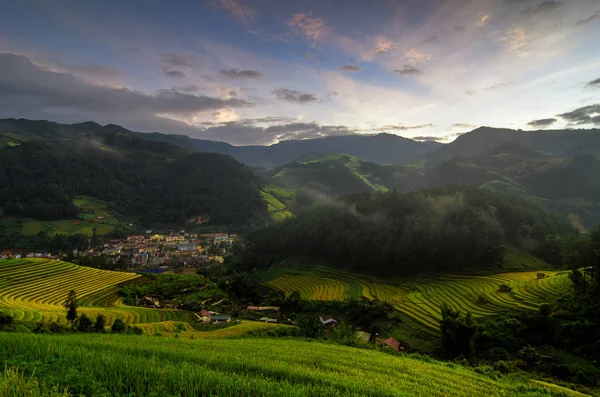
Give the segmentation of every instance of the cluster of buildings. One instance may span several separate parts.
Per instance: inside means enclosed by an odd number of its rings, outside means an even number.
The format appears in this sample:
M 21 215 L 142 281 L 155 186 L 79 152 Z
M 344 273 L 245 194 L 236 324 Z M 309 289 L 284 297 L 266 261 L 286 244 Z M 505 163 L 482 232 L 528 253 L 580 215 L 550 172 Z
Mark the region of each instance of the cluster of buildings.
M 80 253 L 83 256 L 106 256 L 115 263 L 123 257 L 129 269 L 168 269 L 174 267 L 184 267 L 193 272 L 193 268 L 201 265 L 218 264 L 223 262 L 223 257 L 229 253 L 238 236 L 234 234 L 220 233 L 211 233 L 199 234 L 180 231 L 167 234 L 154 234 L 132 235 L 127 238 L 107 241 L 103 246 Z
M 57 259 L 60 258 L 56 255 L 53 255 L 47 252 L 27 252 L 27 250 L 19 248 L 13 248 L 9 249 L 5 249 L 0 251 L 0 259 L 12 259 L 35 258 Z

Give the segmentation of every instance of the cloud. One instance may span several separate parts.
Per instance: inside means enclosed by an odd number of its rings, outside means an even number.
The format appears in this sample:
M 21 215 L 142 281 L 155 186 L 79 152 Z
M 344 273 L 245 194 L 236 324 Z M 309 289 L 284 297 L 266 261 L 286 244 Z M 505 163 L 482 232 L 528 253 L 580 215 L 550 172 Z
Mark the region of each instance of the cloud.
M 289 102 L 300 103 L 304 103 L 313 102 L 318 100 L 318 98 L 312 94 L 307 93 L 303 93 L 299 91 L 282 88 L 273 91 L 273 94 L 279 99 L 284 100 Z
M 194 54 L 184 54 L 162 53 L 158 53 L 158 55 L 161 60 L 166 66 L 173 67 L 182 67 L 193 68 L 197 67 L 201 65 L 201 56 Z
M 398 45 L 393 41 L 383 36 L 372 36 L 369 41 L 367 50 L 361 52 L 360 56 L 360 60 L 369 62 L 374 60 L 377 56 L 392 52 L 393 51 L 398 48 Z
M 394 72 L 399 75 L 415 75 L 422 74 L 423 72 L 415 66 L 411 65 L 404 65 L 402 69 L 395 69 Z
M 434 36 L 431 36 L 424 41 L 425 44 L 436 44 L 440 42 L 440 38 L 436 35 L 432 35 Z
M 358 72 L 362 70 L 360 66 L 350 64 L 346 64 L 342 66 L 341 65 L 340 70 L 352 72 Z
M 534 127 L 546 127 L 553 124 L 557 122 L 558 120 L 554 118 L 545 118 L 547 119 L 542 119 L 534 120 L 526 124 L 529 126 Z
M 481 27 L 485 26 L 490 17 L 490 15 L 488 14 L 486 14 L 477 19 L 475 26 L 480 27 Z
M 422 142 L 437 142 L 444 139 L 442 138 L 444 137 L 434 136 L 419 136 L 411 138 L 412 140 Z
M 223 69 L 218 73 L 223 76 L 234 79 L 259 79 L 264 77 L 264 74 L 262 72 L 254 70 L 250 70 L 228 69 Z
M 471 96 L 476 94 L 476 91 L 472 90 L 468 90 L 464 92 L 466 93 L 466 94 Z
M 320 138 L 330 136 L 352 135 L 355 132 L 344 126 L 326 125 L 323 126 L 313 122 L 309 123 L 302 123 L 298 122 L 265 126 L 259 126 L 254 123 L 247 120 L 243 120 L 239 122 L 230 122 L 207 128 L 199 133 L 200 137 L 207 139 L 211 139 L 230 142 L 237 145 L 257 144 L 262 145 L 275 143 L 280 141 L 294 139 L 296 140 Z
M 456 123 L 452 125 L 452 127 L 459 128 L 470 128 L 468 129 L 476 128 L 479 126 L 467 123 Z
M 287 23 L 295 33 L 303 36 L 313 46 L 327 35 L 331 30 L 326 24 L 322 18 L 313 17 L 311 13 L 298 13 L 293 15 L 288 19 Z
M 562 6 L 562 2 L 555 0 L 547 0 L 534 7 L 531 7 L 524 10 L 522 12 L 523 15 L 532 16 L 543 14 L 554 11 L 555 10 Z
M 595 104 L 576 109 L 570 112 L 565 113 L 558 115 L 560 117 L 564 119 L 573 124 L 579 125 L 584 124 L 589 124 L 600 125 L 600 104 Z
M 172 90 L 175 91 L 187 93 L 190 93 L 197 92 L 201 89 L 195 85 L 191 84 L 192 85 L 182 86 L 178 86 L 172 87 Z
M 578 25 L 583 25 L 600 19 L 600 10 L 598 11 L 597 11 L 593 14 L 589 16 L 588 17 L 578 21 L 577 24 Z
M 498 40 L 506 44 L 510 50 L 517 52 L 521 52 L 525 49 L 529 42 L 529 38 L 524 28 L 522 27 L 518 27 L 513 29 L 508 30 L 507 34 Z
M 411 125 L 397 124 L 399 125 L 386 125 L 379 127 L 378 127 L 373 130 L 377 132 L 396 131 L 404 131 L 416 129 L 420 129 L 434 127 L 435 125 L 430 123 L 429 124 Z
M 586 84 L 589 87 L 595 87 L 600 88 L 600 78 L 597 79 L 592 81 L 591 81 Z
M 61 118 L 66 121 L 71 117 L 77 120 L 86 119 L 108 120 L 112 122 L 121 122 L 128 121 L 134 124 L 157 125 L 158 121 L 170 115 L 174 117 L 192 117 L 205 112 L 226 108 L 252 107 L 252 103 L 239 99 L 223 99 L 201 95 L 191 95 L 175 89 L 158 90 L 154 95 L 125 88 L 116 88 L 104 85 L 97 85 L 81 79 L 71 74 L 48 71 L 34 65 L 28 57 L 11 54 L 0 54 L 0 112 L 5 116 L 35 118 Z
M 234 0 L 213 0 L 213 4 L 218 7 L 225 9 L 230 15 L 241 22 L 245 25 L 250 25 L 256 22 L 256 12 L 251 8 L 247 6 L 242 4 L 238 1 Z
M 462 132 L 459 133 L 454 133 L 449 135 L 443 136 L 419 136 L 411 138 L 412 139 L 416 141 L 425 142 L 431 142 L 446 143 L 450 142 L 454 140 L 460 136 L 466 134 Z
M 166 72 L 165 70 L 165 75 L 170 77 L 177 78 L 185 78 L 186 76 L 187 75 L 183 72 L 178 70 L 167 70 Z
M 408 49 L 410 50 L 406 51 L 404 55 L 406 59 L 412 63 L 416 63 L 426 61 L 431 59 L 431 57 L 418 51 L 415 49 Z

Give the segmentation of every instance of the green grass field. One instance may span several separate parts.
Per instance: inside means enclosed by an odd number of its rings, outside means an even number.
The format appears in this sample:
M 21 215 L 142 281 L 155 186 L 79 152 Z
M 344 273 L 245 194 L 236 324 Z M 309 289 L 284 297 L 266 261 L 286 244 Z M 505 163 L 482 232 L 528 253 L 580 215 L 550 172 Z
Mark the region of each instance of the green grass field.
M 287 205 L 271 194 L 266 192 L 265 190 L 261 190 L 260 192 L 263 200 L 267 203 L 267 208 L 272 218 L 276 220 L 284 220 L 293 216 L 290 210 Z M 273 189 L 270 190 L 273 191 Z
M 107 325 L 111 325 L 116 319 L 120 319 L 127 324 L 139 326 L 147 334 L 175 332 L 182 324 L 185 330 L 180 333 L 182 337 L 211 338 L 238 336 L 249 331 L 276 326 L 272 324 L 245 322 L 225 329 L 203 332 L 197 332 L 188 324 L 197 318 L 190 311 L 171 309 L 155 309 L 123 305 L 118 293 L 119 285 L 138 279 L 139 275 L 132 273 L 107 271 L 78 266 L 67 262 L 41 259 L 17 259 L 15 260 L 0 260 L 0 310 L 13 316 L 15 320 L 27 322 L 49 321 L 67 324 L 66 312 L 62 305 L 69 291 L 73 289 L 77 292 L 80 305 L 78 312 L 94 318 L 101 314 L 107 318 Z
M 455 364 L 446 364 L 427 359 L 389 355 L 381 352 L 321 343 L 272 339 L 197 340 L 118 335 L 44 335 L 0 333 L 0 359 L 4 364 L 0 369 L 13 374 L 12 368 L 17 367 L 28 375 L 33 373 L 37 380 L 62 390 L 66 387 L 73 395 L 99 396 L 331 396 L 575 396 L 580 394 L 553 385 L 509 377 L 490 378 Z
M 46 232 L 51 236 L 57 233 L 66 234 L 81 234 L 92 236 L 94 227 L 98 236 L 106 235 L 115 229 L 116 225 L 121 225 L 122 221 L 116 218 L 108 209 L 108 203 L 88 197 L 81 196 L 74 199 L 74 205 L 81 209 L 89 211 L 89 213 L 81 213 L 77 219 L 62 220 L 54 221 L 45 221 L 28 218 L 4 217 L 0 220 L 0 225 L 12 231 L 14 231 L 24 236 L 33 236 L 40 232 Z M 92 220 L 98 217 L 104 218 L 94 223 Z
M 470 311 L 475 319 L 495 315 L 508 314 L 517 310 L 537 310 L 539 305 L 550 300 L 570 284 L 566 272 L 542 271 L 548 276 L 543 279 L 536 279 L 538 271 L 514 272 L 489 275 L 450 275 L 383 280 L 324 267 L 309 266 L 311 267 L 274 267 L 262 276 L 267 286 L 283 291 L 287 295 L 298 290 L 303 298 L 311 300 L 339 300 L 365 298 L 387 302 L 412 321 L 406 322 L 406 332 L 414 335 L 437 337 L 439 330 L 440 308 L 443 303 L 463 312 Z M 513 289 L 508 292 L 501 292 L 499 288 L 504 283 Z M 481 303 L 480 298 L 486 299 L 487 303 Z

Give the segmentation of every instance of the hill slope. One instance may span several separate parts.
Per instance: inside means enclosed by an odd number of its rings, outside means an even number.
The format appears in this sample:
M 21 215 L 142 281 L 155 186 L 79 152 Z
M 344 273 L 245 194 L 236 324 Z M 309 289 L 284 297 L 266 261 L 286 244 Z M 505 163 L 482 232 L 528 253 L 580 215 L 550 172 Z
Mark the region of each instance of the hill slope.
M 0 334 L 0 342 L 4 348 L 0 352 L 0 360 L 11 365 L 19 364 L 42 381 L 71 387 L 84 395 L 144 396 L 157 395 L 189 396 L 208 395 L 231 396 L 430 396 L 434 395 L 457 396 L 570 396 L 579 394 L 555 386 L 514 379 L 507 377 L 494 380 L 454 364 L 445 364 L 405 357 L 392 356 L 384 353 L 334 345 L 286 340 L 224 340 L 212 341 L 152 338 L 117 336 L 51 335 Z
M 266 205 L 260 196 L 258 180 L 245 167 L 228 156 L 210 153 L 199 153 L 192 149 L 185 149 L 162 142 L 154 142 L 140 138 L 138 134 L 123 131 L 118 127 L 101 127 L 75 125 L 57 135 L 53 133 L 51 138 L 43 137 L 38 128 L 35 137 L 17 144 L 0 148 L 0 207 L 4 207 L 4 215 L 43 220 L 78 219 L 81 212 L 74 203 L 76 196 L 81 195 L 108 202 L 109 208 L 121 215 L 145 225 L 182 223 L 194 216 L 207 216 L 211 223 L 241 225 L 256 217 L 266 216 Z M 97 132 L 98 128 L 109 131 Z M 38 122 L 32 122 L 37 129 Z
M 325 197 L 335 197 L 348 194 L 384 192 L 391 190 L 406 190 L 406 186 L 401 179 L 394 174 L 395 167 L 382 165 L 364 160 L 352 155 L 344 154 L 324 156 L 310 154 L 292 163 L 284 165 L 266 173 L 272 183 L 285 188 L 296 190 L 300 189 L 305 190 L 307 194 L 318 195 Z

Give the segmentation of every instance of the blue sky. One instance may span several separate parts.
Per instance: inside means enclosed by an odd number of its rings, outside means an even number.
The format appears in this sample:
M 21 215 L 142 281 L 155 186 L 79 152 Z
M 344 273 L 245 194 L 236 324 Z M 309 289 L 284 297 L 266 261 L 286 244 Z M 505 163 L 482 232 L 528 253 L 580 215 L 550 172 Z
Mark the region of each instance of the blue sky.
M 600 125 L 600 3 L 596 0 L 469 0 L 283 1 L 279 0 L 67 1 L 24 0 L 5 4 L 0 15 L 0 117 L 20 117 L 69 122 L 92 120 L 105 124 L 116 123 L 135 130 L 176 133 L 239 144 L 268 144 L 287 139 L 304 139 L 338 134 L 387 132 L 411 138 L 449 140 L 480 125 L 526 129 L 549 128 L 588 128 Z

